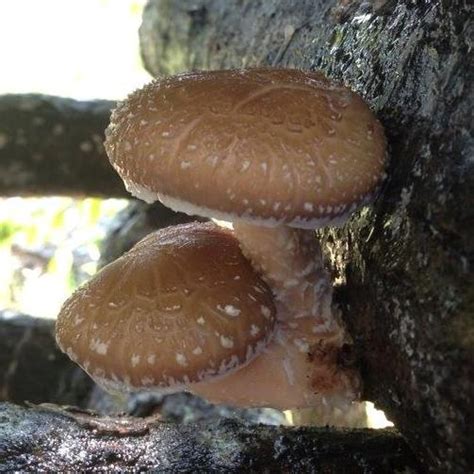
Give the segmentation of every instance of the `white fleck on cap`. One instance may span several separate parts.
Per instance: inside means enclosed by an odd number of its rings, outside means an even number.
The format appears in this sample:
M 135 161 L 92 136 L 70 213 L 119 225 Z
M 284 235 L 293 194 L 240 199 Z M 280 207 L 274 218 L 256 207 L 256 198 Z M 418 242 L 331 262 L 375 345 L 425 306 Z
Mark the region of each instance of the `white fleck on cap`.
M 275 322 L 275 308 L 271 291 L 256 273 L 241 252 L 237 241 L 229 231 L 210 224 L 195 223 L 166 228 L 149 235 L 123 256 L 103 269 L 86 284 L 76 291 L 63 305 L 56 324 L 56 336 L 59 347 L 103 385 L 127 391 L 182 385 L 205 380 L 234 370 L 257 355 L 271 336 Z M 269 309 L 270 317 L 265 317 L 260 310 L 262 304 Z M 235 281 L 236 271 L 242 277 Z M 254 331 L 255 326 L 262 329 L 258 332 Z
M 385 175 L 386 155 L 386 141 L 382 127 L 367 105 L 357 94 L 329 80 L 320 73 L 290 69 L 266 69 L 211 71 L 192 73 L 156 80 L 130 95 L 113 113 L 107 130 L 105 147 L 111 162 L 132 194 L 148 201 L 159 200 L 175 210 L 228 220 L 242 219 L 262 225 L 284 224 L 296 227 L 311 228 L 331 222 L 350 213 L 373 197 Z

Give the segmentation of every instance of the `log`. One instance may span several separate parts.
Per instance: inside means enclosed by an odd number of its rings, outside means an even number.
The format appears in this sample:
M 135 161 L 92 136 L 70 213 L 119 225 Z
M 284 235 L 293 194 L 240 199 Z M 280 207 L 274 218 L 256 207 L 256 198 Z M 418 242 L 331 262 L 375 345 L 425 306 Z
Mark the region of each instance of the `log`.
M 86 101 L 77 101 L 72 99 L 36 94 L 9 94 L 0 96 L 0 196 L 38 196 L 61 195 L 79 197 L 89 196 L 106 197 L 130 197 L 121 180 L 110 165 L 103 147 L 104 134 L 114 102 L 104 100 Z
M 366 397 L 388 413 L 425 465 L 435 472 L 469 472 L 474 464 L 472 441 L 474 437 L 474 284 L 472 270 L 474 250 L 474 191 L 473 155 L 474 65 L 472 49 L 472 4 L 463 1 L 401 2 L 393 1 L 352 2 L 332 0 L 326 2 L 262 0 L 245 1 L 199 0 L 186 1 L 154 0 L 148 3 L 140 31 L 142 55 L 149 71 L 156 76 L 192 69 L 213 69 L 265 65 L 318 69 L 362 94 L 386 127 L 391 157 L 388 178 L 380 196 L 373 206 L 362 210 L 343 228 L 320 231 L 332 270 L 340 285 L 336 294 L 359 353 Z
M 79 471 L 136 472 L 147 471 L 191 473 L 200 472 L 230 473 L 251 472 L 318 472 L 365 473 L 423 472 L 401 436 L 395 430 L 350 430 L 323 428 L 295 428 L 245 424 L 236 420 L 222 419 L 217 421 L 186 424 L 163 423 L 156 415 L 142 418 L 120 417 L 99 417 L 92 412 L 46 405 L 24 407 L 7 403 L 0 403 L 0 472 L 62 472 Z
M 46 401 L 61 404 L 84 405 L 94 384 L 89 377 L 64 354 L 56 346 L 53 334 L 54 328 L 54 321 L 37 318 L 0 309 L 0 401 L 24 402 L 41 403 Z

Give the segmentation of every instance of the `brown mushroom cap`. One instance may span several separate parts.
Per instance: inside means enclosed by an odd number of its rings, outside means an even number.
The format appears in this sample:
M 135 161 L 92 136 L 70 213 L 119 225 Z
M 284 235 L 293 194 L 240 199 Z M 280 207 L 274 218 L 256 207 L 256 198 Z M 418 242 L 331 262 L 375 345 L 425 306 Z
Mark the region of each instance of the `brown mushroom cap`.
M 61 349 L 80 365 L 97 381 L 107 388 L 123 391 L 175 386 L 201 381 L 227 373 L 252 360 L 262 349 L 271 335 L 275 319 L 275 308 L 270 290 L 258 276 L 240 251 L 238 243 L 229 231 L 221 229 L 212 224 L 193 223 L 163 229 L 148 236 L 126 254 L 100 271 L 96 276 L 72 295 L 64 304 L 56 323 L 56 338 Z
M 386 143 L 382 127 L 363 100 L 348 89 L 330 81 L 320 73 L 288 69 L 248 69 L 190 73 L 158 80 L 133 93 L 113 112 L 105 144 L 111 163 L 119 173 L 131 193 L 147 201 L 160 200 L 169 207 L 189 213 L 231 220 L 239 218 L 267 225 L 285 224 L 297 227 L 312 228 L 338 219 L 370 200 L 384 177 Z

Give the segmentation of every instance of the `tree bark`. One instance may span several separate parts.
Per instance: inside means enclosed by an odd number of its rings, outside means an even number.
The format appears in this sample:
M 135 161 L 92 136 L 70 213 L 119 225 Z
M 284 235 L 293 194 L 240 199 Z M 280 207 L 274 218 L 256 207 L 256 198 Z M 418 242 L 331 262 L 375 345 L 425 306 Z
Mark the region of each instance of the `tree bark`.
M 474 63 L 472 55 L 472 6 L 462 1 L 403 2 L 389 1 L 297 1 L 259 0 L 248 1 L 194 0 L 190 1 L 154 0 L 147 5 L 141 30 L 142 55 L 149 71 L 155 75 L 193 69 L 213 69 L 263 65 L 319 69 L 362 94 L 385 125 L 390 147 L 389 177 L 379 198 L 371 208 L 363 209 L 340 230 L 329 229 L 320 233 L 334 273 L 342 283 L 336 293 L 360 354 L 366 397 L 385 410 L 422 459 L 435 472 L 468 472 L 474 464 L 472 447 L 474 419 L 474 286 L 472 270 L 474 250 L 474 188 L 473 157 Z
M 35 403 L 41 403 L 47 401 L 53 403 L 77 405 L 84 405 L 94 384 L 91 379 L 64 354 L 56 346 L 54 338 L 54 321 L 14 313 L 0 309 L 0 400 L 22 403 L 28 401 Z
M 0 407 L 0 472 L 44 471 L 51 472 L 105 470 L 109 472 L 148 471 L 191 473 L 200 472 L 232 473 L 249 472 L 313 472 L 368 473 L 423 472 L 401 436 L 392 430 L 348 430 L 324 428 L 291 428 L 244 424 L 231 419 L 208 423 L 186 424 L 163 423 L 155 416 L 144 418 L 120 418 L 98 417 L 91 412 L 47 406 L 25 407 L 4 403 Z
M 102 100 L 80 102 L 72 99 L 33 94 L 17 95 L 0 95 L 0 196 L 41 196 L 52 195 L 114 197 L 130 197 L 121 180 L 110 165 L 103 146 L 104 134 L 114 102 Z
M 114 221 L 108 230 L 101 247 L 101 254 L 99 264 L 100 268 L 113 261 L 129 250 L 140 240 L 150 233 L 169 226 L 182 224 L 193 221 L 200 220 L 204 221 L 207 219 L 202 219 L 182 213 L 173 211 L 162 204 L 158 201 L 150 205 L 143 202 L 134 200 L 114 218 Z

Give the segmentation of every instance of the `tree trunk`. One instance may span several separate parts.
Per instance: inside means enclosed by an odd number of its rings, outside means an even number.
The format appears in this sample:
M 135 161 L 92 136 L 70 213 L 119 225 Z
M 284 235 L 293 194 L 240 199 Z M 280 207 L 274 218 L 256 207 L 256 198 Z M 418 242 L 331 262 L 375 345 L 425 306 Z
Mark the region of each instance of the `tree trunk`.
M 472 41 L 472 7 L 461 1 L 406 2 L 386 1 L 295 1 L 261 0 L 245 1 L 197 0 L 189 1 L 155 0 L 148 3 L 140 33 L 143 59 L 154 75 L 192 69 L 212 69 L 264 65 L 319 69 L 362 94 L 386 127 L 391 157 L 387 181 L 374 207 L 363 209 L 341 229 L 320 232 L 334 273 L 342 283 L 336 293 L 360 354 L 366 397 L 385 409 L 426 465 L 438 472 L 468 472 L 474 464 L 472 447 L 474 418 L 474 284 L 472 274 L 474 247 L 474 185 L 472 135 L 474 100 Z

